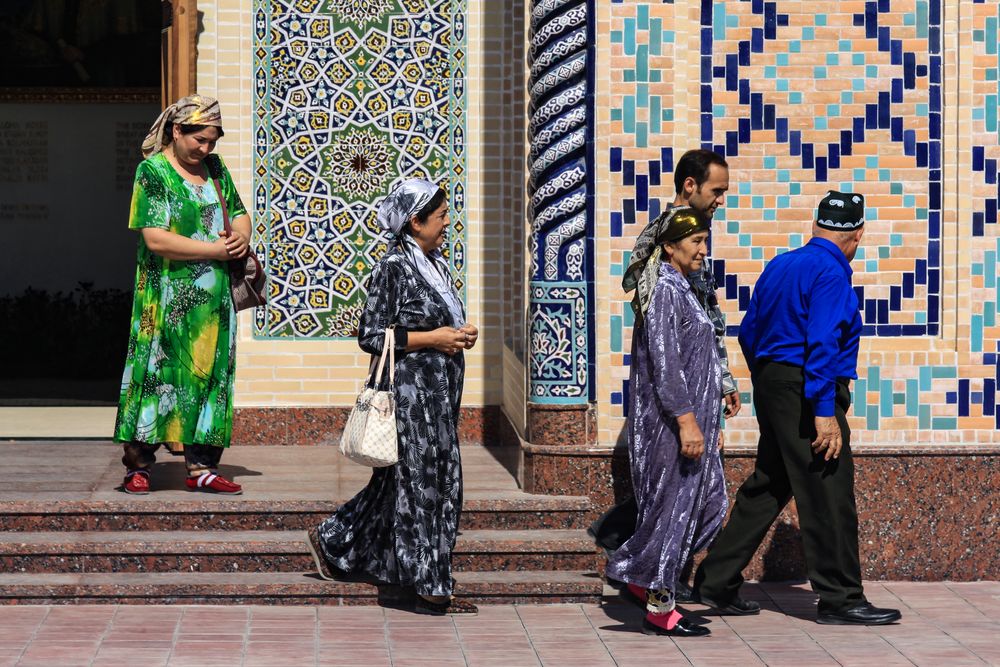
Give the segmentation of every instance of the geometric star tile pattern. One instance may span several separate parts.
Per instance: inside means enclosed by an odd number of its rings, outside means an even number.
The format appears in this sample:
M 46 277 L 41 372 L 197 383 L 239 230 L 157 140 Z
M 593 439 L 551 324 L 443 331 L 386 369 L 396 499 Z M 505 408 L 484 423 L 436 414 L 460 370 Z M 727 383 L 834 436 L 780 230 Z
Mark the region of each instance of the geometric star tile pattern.
M 256 313 L 255 336 L 286 338 L 353 338 L 371 267 L 387 249 L 387 238 L 376 226 L 377 203 L 400 179 L 425 178 L 439 184 L 449 195 L 451 229 L 445 250 L 457 284 L 465 291 L 465 0 L 255 0 L 254 70 L 255 76 L 255 212 L 259 250 L 266 256 L 270 290 L 268 307 Z

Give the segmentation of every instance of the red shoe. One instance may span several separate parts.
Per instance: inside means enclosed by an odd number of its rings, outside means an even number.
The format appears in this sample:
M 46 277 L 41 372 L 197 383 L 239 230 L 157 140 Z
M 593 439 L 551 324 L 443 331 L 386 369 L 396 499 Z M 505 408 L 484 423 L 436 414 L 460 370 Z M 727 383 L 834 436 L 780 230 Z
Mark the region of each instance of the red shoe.
M 214 473 L 206 472 L 197 477 L 193 477 L 189 476 L 186 480 L 186 485 L 189 490 L 197 490 L 216 493 L 224 495 L 238 495 L 242 494 L 242 488 L 240 485 L 230 481 Z
M 147 495 L 150 493 L 149 478 L 149 472 L 144 470 L 130 471 L 124 478 L 123 488 L 126 493 L 136 495 Z
M 647 604 L 647 590 L 644 588 L 634 584 L 629 583 L 626 587 L 627 592 L 633 601 L 638 604 L 641 608 L 645 609 Z

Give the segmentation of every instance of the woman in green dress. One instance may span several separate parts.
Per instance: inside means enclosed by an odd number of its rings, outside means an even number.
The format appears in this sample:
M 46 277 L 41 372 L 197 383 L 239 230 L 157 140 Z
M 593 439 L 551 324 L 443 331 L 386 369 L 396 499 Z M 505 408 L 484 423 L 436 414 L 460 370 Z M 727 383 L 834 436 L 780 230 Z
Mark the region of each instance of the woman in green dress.
M 227 494 L 241 494 L 241 486 L 218 475 L 217 469 L 223 450 L 230 444 L 235 363 L 236 317 L 229 290 L 228 260 L 245 257 L 249 249 L 250 219 L 223 161 L 212 152 L 223 133 L 218 101 L 194 94 L 168 107 L 154 124 L 142 145 L 143 157 L 136 174 L 128 227 L 140 231 L 131 329 L 114 438 L 123 443 L 126 474 L 123 486 L 126 493 L 147 494 L 156 451 L 162 444 L 175 454 L 183 453 L 188 470 L 187 489 Z M 226 235 L 215 180 L 221 189 L 231 218 L 232 234 Z

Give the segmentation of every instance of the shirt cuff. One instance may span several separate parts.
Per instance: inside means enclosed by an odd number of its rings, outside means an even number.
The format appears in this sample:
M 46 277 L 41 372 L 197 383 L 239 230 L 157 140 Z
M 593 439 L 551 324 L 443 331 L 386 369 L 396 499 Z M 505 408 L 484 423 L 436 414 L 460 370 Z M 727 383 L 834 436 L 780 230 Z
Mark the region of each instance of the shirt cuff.
M 828 399 L 816 399 L 813 401 L 814 405 L 814 412 L 816 417 L 833 417 L 835 414 L 835 398 L 830 398 Z
M 395 348 L 402 351 L 407 347 L 408 341 L 408 330 L 398 325 L 394 327 L 394 332 Z

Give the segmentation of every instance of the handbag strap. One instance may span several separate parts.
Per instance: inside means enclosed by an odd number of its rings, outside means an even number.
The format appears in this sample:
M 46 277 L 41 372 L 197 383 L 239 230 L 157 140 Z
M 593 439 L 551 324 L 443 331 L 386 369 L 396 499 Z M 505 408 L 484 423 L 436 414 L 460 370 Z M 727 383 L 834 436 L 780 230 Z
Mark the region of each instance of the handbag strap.
M 219 180 L 212 175 L 212 169 L 209 167 L 209 178 L 212 182 L 217 194 L 222 211 L 223 223 L 228 238 L 233 232 L 230 221 L 227 204 L 220 185 Z
M 394 352 L 395 342 L 394 327 L 388 327 L 385 331 L 385 335 L 382 352 L 374 379 L 373 387 L 377 387 L 382 378 L 383 371 L 388 357 L 389 362 L 389 388 L 394 387 L 394 378 L 395 356 Z

